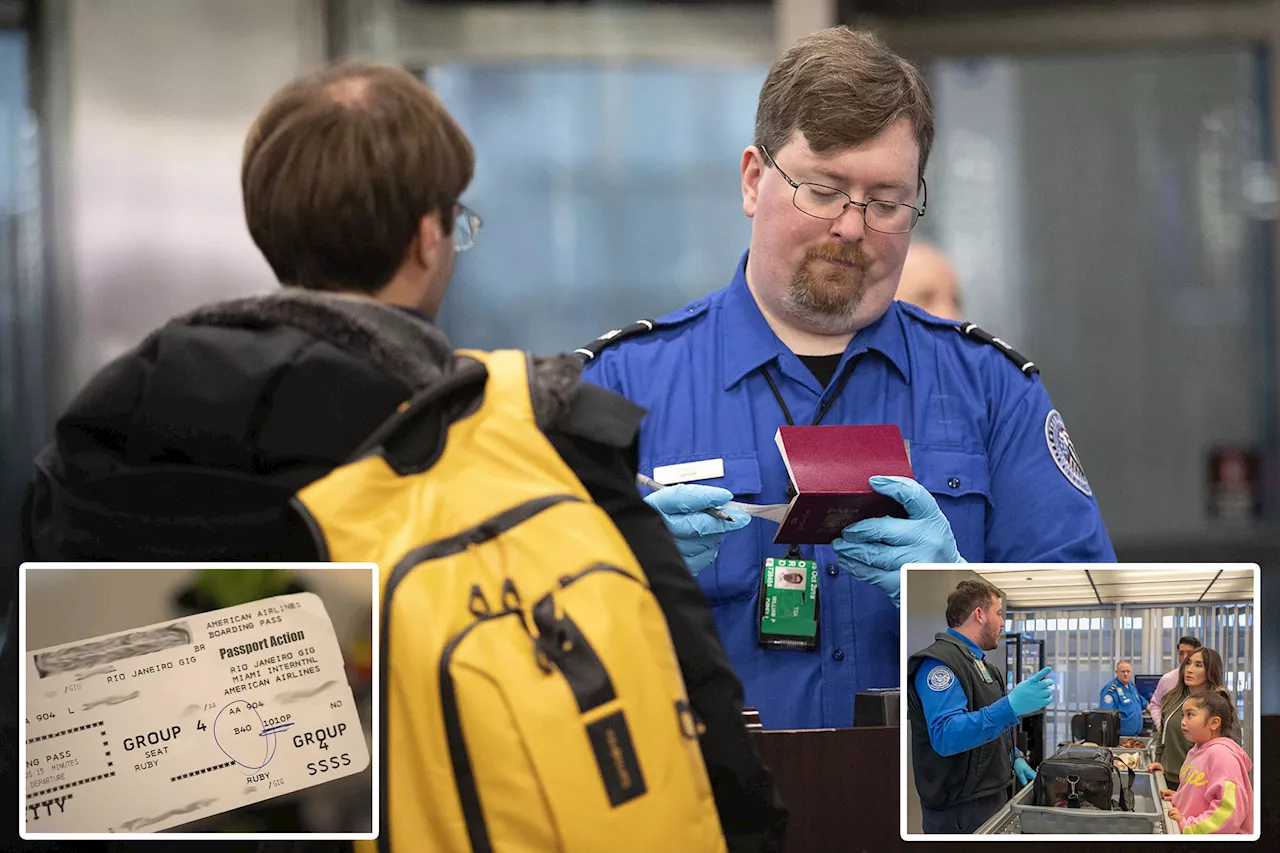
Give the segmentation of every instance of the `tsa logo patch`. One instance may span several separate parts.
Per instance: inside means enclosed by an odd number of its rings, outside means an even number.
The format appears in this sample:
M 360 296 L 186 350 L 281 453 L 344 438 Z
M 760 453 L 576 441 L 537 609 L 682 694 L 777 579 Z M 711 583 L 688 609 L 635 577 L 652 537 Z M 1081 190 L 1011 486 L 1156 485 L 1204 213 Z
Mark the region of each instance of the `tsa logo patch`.
M 1049 412 L 1045 424 L 1045 435 L 1048 447 L 1054 462 L 1070 483 L 1087 496 L 1092 496 L 1092 491 L 1072 442 L 1066 430 L 1060 413 L 1055 409 Z
M 937 692 L 942 692 L 948 689 L 954 683 L 954 675 L 948 667 L 940 665 L 931 670 L 927 677 L 927 682 L 930 690 Z

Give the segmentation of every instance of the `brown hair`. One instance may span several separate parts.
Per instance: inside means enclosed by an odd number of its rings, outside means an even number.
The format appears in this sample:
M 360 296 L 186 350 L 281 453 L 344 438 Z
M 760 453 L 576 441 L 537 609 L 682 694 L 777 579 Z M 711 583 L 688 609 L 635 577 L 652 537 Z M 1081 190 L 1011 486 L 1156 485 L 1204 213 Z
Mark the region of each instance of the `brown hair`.
M 946 620 L 949 628 L 956 628 L 965 623 L 975 609 L 979 607 L 986 608 L 990 606 L 992 597 L 1001 599 L 1001 591 L 993 585 L 983 580 L 968 579 L 960 582 L 947 599 Z
M 245 214 L 250 234 L 281 283 L 322 290 L 346 290 L 373 293 L 384 287 L 399 269 L 425 215 L 440 214 L 446 235 L 452 233 L 454 206 L 474 175 L 474 151 L 468 139 L 426 84 L 399 68 L 352 63 L 329 67 L 293 81 L 272 97 L 250 129 L 245 143 L 241 176 Z
M 853 146 L 874 138 L 900 118 L 909 119 L 919 150 L 919 175 L 923 178 L 934 135 L 931 95 L 922 74 L 912 64 L 891 51 L 887 44 L 875 34 L 842 26 L 823 29 L 799 40 L 773 64 L 760 91 L 755 126 L 755 144 L 776 153 L 798 129 L 815 152 L 821 154 Z
M 1223 689 L 1218 689 L 1188 696 L 1186 702 L 1195 703 L 1204 709 L 1209 717 L 1219 717 L 1221 721 L 1220 734 L 1225 735 L 1232 733 L 1237 724 L 1235 704 L 1227 690 Z
M 1192 658 L 1197 654 L 1202 655 L 1206 673 L 1206 682 L 1205 693 L 1225 690 L 1222 659 L 1217 651 L 1203 646 L 1191 652 L 1178 668 L 1179 688 L 1169 690 L 1162 701 L 1162 715 L 1170 714 L 1176 705 L 1192 695 L 1185 682 L 1186 669 Z

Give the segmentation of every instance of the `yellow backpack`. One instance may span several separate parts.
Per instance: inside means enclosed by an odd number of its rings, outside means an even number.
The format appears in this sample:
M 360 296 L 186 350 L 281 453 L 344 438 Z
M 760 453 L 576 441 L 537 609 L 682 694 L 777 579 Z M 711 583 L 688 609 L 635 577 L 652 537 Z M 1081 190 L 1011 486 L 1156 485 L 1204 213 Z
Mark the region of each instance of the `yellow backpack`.
M 460 352 L 476 362 L 420 395 L 365 444 L 370 451 L 308 486 L 295 499 L 333 561 L 375 561 L 381 568 L 379 851 L 724 851 L 725 844 L 699 745 L 700 726 L 692 714 L 665 619 L 627 542 L 537 427 L 530 396 L 528 360 L 520 351 Z M 435 413 L 458 409 L 482 390 L 479 406 L 432 430 L 413 429 Z M 372 851 L 375 842 L 357 842 L 357 850 Z

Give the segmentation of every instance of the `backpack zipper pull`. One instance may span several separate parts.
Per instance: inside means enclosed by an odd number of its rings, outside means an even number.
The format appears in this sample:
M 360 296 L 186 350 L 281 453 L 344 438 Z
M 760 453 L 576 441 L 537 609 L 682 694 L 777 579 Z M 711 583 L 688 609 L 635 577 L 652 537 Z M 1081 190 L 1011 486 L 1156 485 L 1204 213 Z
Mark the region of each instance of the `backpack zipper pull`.
M 472 586 L 468 606 L 469 611 L 478 619 L 485 618 L 492 615 L 492 610 L 479 584 Z

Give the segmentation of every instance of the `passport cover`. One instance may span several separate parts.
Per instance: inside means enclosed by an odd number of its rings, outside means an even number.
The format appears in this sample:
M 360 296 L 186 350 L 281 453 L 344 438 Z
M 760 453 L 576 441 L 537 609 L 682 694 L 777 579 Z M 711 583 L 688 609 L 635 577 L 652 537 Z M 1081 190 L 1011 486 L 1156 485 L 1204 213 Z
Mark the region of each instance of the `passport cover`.
M 871 476 L 913 476 L 906 446 L 896 425 L 781 426 L 774 437 L 796 493 L 774 539 L 777 544 L 829 544 L 840 536 L 846 526 L 866 518 L 889 516 L 905 518 L 907 513 L 897 502 L 874 491 L 868 482 Z

